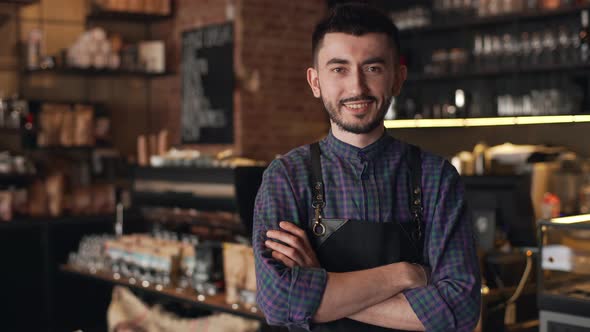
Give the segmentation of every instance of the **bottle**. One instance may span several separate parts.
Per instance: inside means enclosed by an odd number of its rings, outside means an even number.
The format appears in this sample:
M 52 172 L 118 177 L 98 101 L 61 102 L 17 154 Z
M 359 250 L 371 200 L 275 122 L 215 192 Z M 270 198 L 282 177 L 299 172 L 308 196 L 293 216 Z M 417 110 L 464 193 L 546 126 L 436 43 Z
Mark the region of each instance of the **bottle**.
M 579 210 L 580 214 L 590 214 L 590 173 L 586 173 L 585 175 L 584 173 L 582 184 L 579 191 Z
M 6 114 L 7 109 L 5 101 L 3 99 L 3 94 L 1 90 L 0 93 L 0 128 L 4 128 L 5 126 L 5 120 Z
M 573 44 L 570 40 L 569 36 L 570 34 L 567 27 L 561 24 L 558 29 L 558 34 L 557 38 L 558 42 L 558 56 L 559 54 L 558 62 L 561 64 L 565 64 L 570 63 L 571 59 L 573 58 L 571 53 Z
M 482 58 L 484 54 L 483 49 L 483 39 L 481 35 L 477 34 L 475 37 L 474 43 L 473 54 L 473 67 L 474 71 L 481 71 L 483 67 L 483 60 Z
M 37 29 L 33 29 L 29 34 L 27 44 L 27 69 L 36 69 L 39 67 L 42 47 L 41 45 L 43 37 L 41 30 Z
M 588 18 L 588 10 L 583 10 L 581 14 L 581 21 L 582 25 L 579 32 L 580 48 L 580 59 L 582 63 L 588 62 L 590 54 L 590 37 L 589 35 L 590 31 L 588 25 L 589 25 Z

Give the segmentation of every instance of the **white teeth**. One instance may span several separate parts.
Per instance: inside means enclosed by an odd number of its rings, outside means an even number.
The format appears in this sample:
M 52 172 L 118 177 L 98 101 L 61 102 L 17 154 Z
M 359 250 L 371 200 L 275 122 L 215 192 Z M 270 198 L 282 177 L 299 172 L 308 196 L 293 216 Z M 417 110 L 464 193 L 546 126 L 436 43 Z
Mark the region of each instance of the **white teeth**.
M 368 106 L 370 104 L 366 103 L 364 104 L 357 104 L 345 105 L 349 108 L 354 109 L 360 109 Z

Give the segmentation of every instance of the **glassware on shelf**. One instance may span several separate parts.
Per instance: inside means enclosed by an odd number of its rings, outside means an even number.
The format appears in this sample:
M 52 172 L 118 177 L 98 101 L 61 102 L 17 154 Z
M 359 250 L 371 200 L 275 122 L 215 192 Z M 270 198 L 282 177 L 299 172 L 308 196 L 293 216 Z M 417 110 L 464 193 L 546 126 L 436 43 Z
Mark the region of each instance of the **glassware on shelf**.
M 481 71 L 484 65 L 483 64 L 483 57 L 484 53 L 483 44 L 483 38 L 480 34 L 476 34 L 474 40 L 473 53 L 473 67 L 474 71 Z
M 503 49 L 502 44 L 502 40 L 500 36 L 496 35 L 494 35 L 491 39 L 491 54 L 490 65 L 489 69 L 493 71 L 500 69 L 503 65 L 501 60 L 502 60 Z
M 573 54 L 573 44 L 569 37 L 570 33 L 568 29 L 565 25 L 558 26 L 557 40 L 558 50 L 557 55 L 559 63 L 569 63 L 574 61 Z
M 542 46 L 542 50 L 540 56 L 540 63 L 544 65 L 551 65 L 556 63 L 556 54 L 558 42 L 557 41 L 556 35 L 552 29 L 545 29 L 542 33 L 541 42 Z
M 431 24 L 431 14 L 430 10 L 423 6 L 415 6 L 402 11 L 391 12 L 390 16 L 395 23 L 399 30 L 403 30 L 422 27 L 427 26 Z
M 541 57 L 543 50 L 543 45 L 542 40 L 541 33 L 537 31 L 535 31 L 531 33 L 530 46 L 531 44 L 531 54 L 530 61 L 531 65 L 537 65 L 541 64 Z
M 526 116 L 531 115 L 535 116 L 544 115 L 555 115 L 574 114 L 577 106 L 576 100 L 579 100 L 574 91 L 565 90 L 565 87 L 561 89 L 552 88 L 548 89 L 533 89 L 527 93 L 518 95 L 513 93 L 501 94 L 496 97 L 497 103 L 497 114 L 500 116 Z
M 504 66 L 509 67 L 515 67 L 517 64 L 517 56 L 518 52 L 515 39 L 514 39 L 513 35 L 509 33 L 505 33 L 502 37 L 502 57 L 501 55 L 502 60 L 501 62 Z
M 583 63 L 587 63 L 590 59 L 590 38 L 589 17 L 588 10 L 583 10 L 581 13 L 581 27 L 579 33 L 580 57 L 580 61 Z

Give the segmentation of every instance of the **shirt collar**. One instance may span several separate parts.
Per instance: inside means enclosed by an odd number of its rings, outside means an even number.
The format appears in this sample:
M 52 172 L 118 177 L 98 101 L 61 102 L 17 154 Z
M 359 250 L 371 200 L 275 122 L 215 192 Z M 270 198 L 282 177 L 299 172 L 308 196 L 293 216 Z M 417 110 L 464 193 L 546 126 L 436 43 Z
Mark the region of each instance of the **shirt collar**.
M 393 137 L 384 132 L 380 138 L 371 144 L 363 148 L 359 148 L 344 142 L 336 138 L 330 129 L 329 135 L 324 140 L 326 148 L 330 150 L 333 153 L 341 157 L 363 161 L 368 160 L 372 160 L 379 156 L 384 149 L 394 141 Z

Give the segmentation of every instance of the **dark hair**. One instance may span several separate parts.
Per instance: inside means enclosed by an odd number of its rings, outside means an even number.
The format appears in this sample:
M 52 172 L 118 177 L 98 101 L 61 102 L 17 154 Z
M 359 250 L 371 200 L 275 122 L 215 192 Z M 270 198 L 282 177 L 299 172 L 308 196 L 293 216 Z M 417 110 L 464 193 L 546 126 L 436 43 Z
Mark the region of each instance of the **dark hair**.
M 388 16 L 378 9 L 363 3 L 348 3 L 336 5 L 331 9 L 328 15 L 317 24 L 312 37 L 312 54 L 314 61 L 317 61 L 317 53 L 325 34 L 333 32 L 339 32 L 359 36 L 369 33 L 383 33 L 387 35 L 394 51 L 394 59 L 399 59 L 400 47 L 398 28 Z

